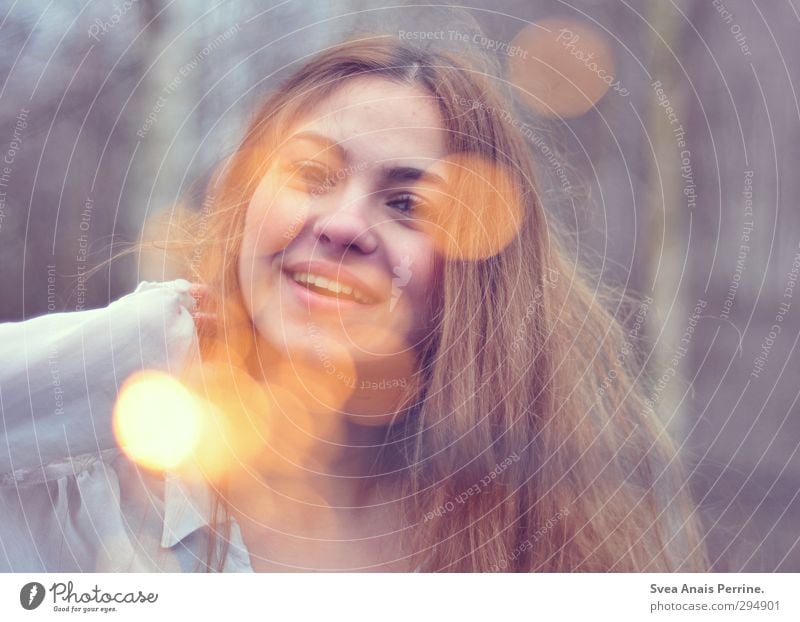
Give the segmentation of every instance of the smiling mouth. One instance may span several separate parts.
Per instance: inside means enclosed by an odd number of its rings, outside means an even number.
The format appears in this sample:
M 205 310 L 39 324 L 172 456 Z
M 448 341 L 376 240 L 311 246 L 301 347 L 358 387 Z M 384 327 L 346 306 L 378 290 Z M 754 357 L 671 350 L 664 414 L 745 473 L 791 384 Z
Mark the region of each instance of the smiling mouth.
M 297 272 L 289 274 L 293 281 L 320 295 L 354 302 L 366 305 L 374 304 L 376 301 L 356 288 L 341 283 L 333 279 L 328 278 L 310 273 Z

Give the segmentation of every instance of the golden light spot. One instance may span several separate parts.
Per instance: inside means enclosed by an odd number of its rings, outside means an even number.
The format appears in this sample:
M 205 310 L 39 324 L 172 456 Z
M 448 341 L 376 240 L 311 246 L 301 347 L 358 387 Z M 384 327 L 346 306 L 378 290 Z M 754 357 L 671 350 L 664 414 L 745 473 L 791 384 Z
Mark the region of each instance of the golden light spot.
M 183 373 L 184 380 L 192 389 L 200 405 L 201 431 L 194 454 L 194 463 L 202 472 L 207 479 L 216 480 L 226 474 L 237 462 L 248 462 L 268 441 L 269 434 L 268 421 L 272 413 L 272 404 L 262 385 L 254 380 L 248 373 L 229 364 L 205 361 L 200 365 Z
M 511 80 L 520 89 L 523 99 L 541 116 L 570 118 L 582 115 L 598 102 L 608 90 L 611 84 L 619 84 L 614 75 L 613 53 L 606 36 L 588 25 L 572 20 L 552 18 L 527 26 L 514 38 L 512 45 L 518 46 L 524 52 L 511 58 L 509 64 Z
M 523 217 L 520 197 L 510 174 L 499 165 L 476 154 L 452 154 L 432 167 L 448 179 L 446 194 L 434 202 L 422 215 L 423 221 L 439 249 L 446 258 L 474 260 L 485 259 L 501 252 L 518 234 Z
M 201 434 L 201 420 L 200 407 L 196 399 L 183 384 L 168 374 L 157 371 L 144 371 L 136 374 L 127 380 L 120 391 L 113 413 L 113 430 L 118 442 L 126 454 L 139 465 L 155 470 L 167 470 L 175 468 L 188 458 L 196 447 Z

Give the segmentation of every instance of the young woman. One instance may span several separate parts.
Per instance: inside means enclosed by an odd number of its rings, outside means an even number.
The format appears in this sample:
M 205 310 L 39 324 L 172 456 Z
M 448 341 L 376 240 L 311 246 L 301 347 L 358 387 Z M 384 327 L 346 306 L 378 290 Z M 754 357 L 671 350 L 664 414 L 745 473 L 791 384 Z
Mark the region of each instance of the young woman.
M 2 500 L 14 516 L 5 529 L 33 533 L 38 526 L 51 529 L 49 552 L 61 540 L 83 551 L 60 568 L 40 556 L 45 569 L 128 569 L 449 571 L 695 571 L 705 569 L 698 522 L 672 448 L 648 402 L 626 332 L 602 304 L 611 298 L 571 263 L 539 198 L 530 146 L 508 118 L 517 114 L 489 76 L 448 54 L 424 51 L 387 36 L 346 42 L 314 57 L 282 84 L 257 112 L 240 146 L 209 185 L 207 202 L 178 240 L 171 229 L 166 242 L 184 261 L 186 278 L 203 284 L 198 308 L 191 299 L 188 281 L 146 285 L 99 313 L 128 321 L 139 334 L 159 328 L 156 354 L 139 344 L 142 367 L 169 369 L 214 407 L 213 425 L 204 429 L 190 468 L 159 472 L 138 467 L 108 443 L 110 425 L 97 424 L 81 458 L 54 467 L 30 458 L 33 432 L 60 425 L 34 412 L 34 424 L 18 424 L 17 463 L 12 448 Z M 192 338 L 189 311 L 197 321 L 200 357 L 187 356 Z M 62 429 L 87 444 L 77 413 Z M 31 525 L 23 506 L 37 498 L 37 525 Z M 92 422 L 111 415 L 107 399 L 91 414 Z M 48 451 L 74 450 L 50 433 Z M 99 515 L 107 531 L 88 526 Z

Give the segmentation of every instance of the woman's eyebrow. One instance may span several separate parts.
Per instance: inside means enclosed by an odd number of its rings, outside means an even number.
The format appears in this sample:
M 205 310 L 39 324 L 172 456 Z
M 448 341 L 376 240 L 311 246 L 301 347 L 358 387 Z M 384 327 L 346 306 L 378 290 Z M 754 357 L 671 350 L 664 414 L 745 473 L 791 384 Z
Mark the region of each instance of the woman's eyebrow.
M 437 186 L 446 186 L 446 182 L 444 178 L 430 171 L 414 167 L 402 166 L 396 167 L 383 167 L 383 178 L 386 183 L 409 182 L 420 182 Z
M 447 182 L 439 175 L 428 170 L 410 166 L 385 166 L 381 168 L 384 183 L 419 182 L 436 186 L 446 186 Z M 286 145 L 296 141 L 310 141 L 319 147 L 320 153 L 333 151 L 335 157 L 347 162 L 347 151 L 342 145 L 323 135 L 312 131 L 304 131 L 293 135 L 287 139 Z
M 316 144 L 320 149 L 320 153 L 329 151 L 333 151 L 335 156 L 342 160 L 346 159 L 346 150 L 340 144 L 321 134 L 308 131 L 303 131 L 291 136 L 286 140 L 285 144 L 290 144 L 296 141 L 307 141 Z

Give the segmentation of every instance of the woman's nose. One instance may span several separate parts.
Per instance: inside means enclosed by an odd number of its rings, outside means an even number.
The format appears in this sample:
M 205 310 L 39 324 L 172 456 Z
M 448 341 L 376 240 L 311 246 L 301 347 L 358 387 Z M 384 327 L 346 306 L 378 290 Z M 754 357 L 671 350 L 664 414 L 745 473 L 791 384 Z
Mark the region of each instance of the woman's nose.
M 319 217 L 313 227 L 314 238 L 322 244 L 334 246 L 336 250 L 355 250 L 363 254 L 369 254 L 375 251 L 377 247 L 377 237 L 365 218 L 358 213 L 358 208 L 354 209 L 351 205 L 349 209 L 337 209 Z

